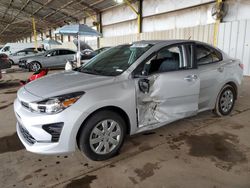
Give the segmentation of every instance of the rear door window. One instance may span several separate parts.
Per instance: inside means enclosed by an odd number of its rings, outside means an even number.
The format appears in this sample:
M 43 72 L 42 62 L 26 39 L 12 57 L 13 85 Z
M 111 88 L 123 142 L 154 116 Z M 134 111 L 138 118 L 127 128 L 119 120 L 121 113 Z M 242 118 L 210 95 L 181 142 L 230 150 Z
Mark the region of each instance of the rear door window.
M 198 66 L 202 65 L 211 64 L 209 63 L 214 63 L 218 62 L 222 60 L 222 55 L 216 50 L 208 47 L 204 45 L 196 45 L 196 58 L 197 64 Z
M 76 52 L 75 51 L 67 50 L 67 52 L 70 56 L 70 54 L 75 54 Z
M 75 54 L 75 52 L 70 50 L 59 50 L 59 55 L 66 55 Z

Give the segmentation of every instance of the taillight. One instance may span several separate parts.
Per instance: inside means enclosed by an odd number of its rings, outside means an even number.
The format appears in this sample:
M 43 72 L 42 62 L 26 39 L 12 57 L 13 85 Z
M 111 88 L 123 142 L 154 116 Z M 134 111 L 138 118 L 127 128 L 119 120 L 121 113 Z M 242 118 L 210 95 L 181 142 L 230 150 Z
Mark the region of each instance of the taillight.
M 242 70 L 244 69 L 244 65 L 245 64 L 241 63 L 239 65 Z

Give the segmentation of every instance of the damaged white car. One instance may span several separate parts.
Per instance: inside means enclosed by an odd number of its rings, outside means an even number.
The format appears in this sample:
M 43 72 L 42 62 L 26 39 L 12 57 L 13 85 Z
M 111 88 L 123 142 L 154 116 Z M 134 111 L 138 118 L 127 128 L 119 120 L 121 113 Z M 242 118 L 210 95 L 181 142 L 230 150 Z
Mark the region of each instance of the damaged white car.
M 212 110 L 220 116 L 228 115 L 232 110 L 238 95 L 239 88 L 242 80 L 243 66 L 238 60 L 232 59 L 220 50 L 204 43 L 186 40 L 171 40 L 167 41 L 142 41 L 130 44 L 114 47 L 98 55 L 90 61 L 74 71 L 67 71 L 50 75 L 27 84 L 19 90 L 14 106 L 17 122 L 17 132 L 20 139 L 28 151 L 44 154 L 56 154 L 74 151 L 77 147 L 93 160 L 105 160 L 117 154 L 122 145 L 126 134 L 132 135 L 144 131 L 151 130 L 182 118 L 189 117 L 206 110 Z

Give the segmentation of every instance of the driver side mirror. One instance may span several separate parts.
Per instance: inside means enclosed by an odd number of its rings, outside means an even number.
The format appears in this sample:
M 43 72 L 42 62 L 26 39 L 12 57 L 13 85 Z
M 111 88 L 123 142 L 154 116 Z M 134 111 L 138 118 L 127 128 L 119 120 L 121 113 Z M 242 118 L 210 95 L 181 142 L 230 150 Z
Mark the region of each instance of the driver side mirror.
M 140 79 L 138 82 L 139 87 L 140 91 L 144 93 L 144 94 L 148 93 L 150 88 L 150 84 L 148 79 Z

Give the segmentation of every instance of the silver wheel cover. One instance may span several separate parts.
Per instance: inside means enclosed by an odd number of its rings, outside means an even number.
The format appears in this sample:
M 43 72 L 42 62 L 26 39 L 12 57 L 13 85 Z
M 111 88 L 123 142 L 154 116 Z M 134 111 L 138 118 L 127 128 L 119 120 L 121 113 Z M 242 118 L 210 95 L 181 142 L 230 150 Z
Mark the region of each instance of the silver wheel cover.
M 121 128 L 119 124 L 115 121 L 111 119 L 107 119 L 100 122 L 94 127 L 90 135 L 89 141 L 91 150 L 97 154 L 107 154 L 111 152 L 119 145 L 121 138 Z
M 220 107 L 222 112 L 226 113 L 230 111 L 232 108 L 234 100 L 234 96 L 233 92 L 229 89 L 225 90 L 222 94 L 219 103 L 220 101 Z

